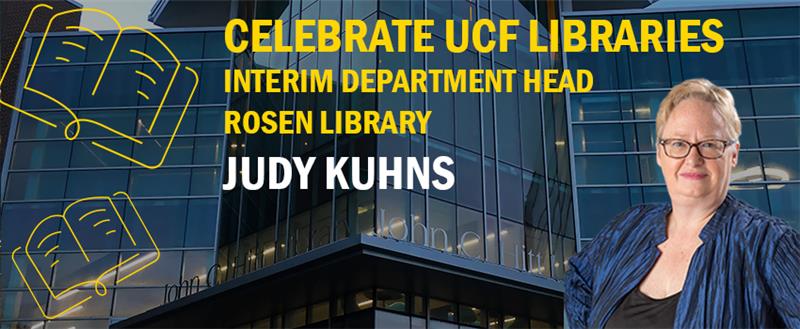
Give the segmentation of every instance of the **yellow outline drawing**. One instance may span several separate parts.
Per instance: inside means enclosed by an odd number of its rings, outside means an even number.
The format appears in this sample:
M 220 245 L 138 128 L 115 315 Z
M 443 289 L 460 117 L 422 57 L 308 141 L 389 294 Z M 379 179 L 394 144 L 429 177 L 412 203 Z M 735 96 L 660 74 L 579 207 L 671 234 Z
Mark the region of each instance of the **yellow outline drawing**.
M 91 124 L 103 129 L 111 134 L 125 138 L 137 144 L 143 144 L 143 141 L 136 137 L 114 129 L 98 121 L 78 117 L 73 109 L 51 95 L 38 89 L 31 82 L 51 28 L 59 17 L 75 13 L 94 13 L 105 17 L 114 22 L 118 29 L 110 49 L 92 89 L 91 95 L 95 96 L 101 85 L 106 72 L 124 33 L 130 31 L 143 34 L 158 43 L 168 54 L 161 62 L 146 52 L 136 49 L 128 49 L 128 52 L 142 57 L 145 62 L 144 66 L 153 65 L 161 72 L 165 72 L 169 78 L 167 84 L 162 84 L 163 93 L 159 99 L 152 99 L 158 103 L 154 116 L 147 129 L 147 133 L 151 135 L 159 120 L 165 104 L 179 73 L 188 71 L 189 77 L 194 79 L 194 83 L 178 118 L 176 126 L 172 133 L 159 161 L 154 163 L 146 163 L 123 154 L 97 141 L 92 141 L 91 144 L 103 150 L 123 158 L 139 166 L 149 169 L 155 169 L 162 166 L 186 112 L 197 90 L 199 76 L 195 70 L 182 64 L 173 51 L 158 36 L 147 30 L 137 26 L 123 27 L 115 17 L 107 12 L 94 8 L 80 8 L 59 12 L 52 15 L 38 44 L 33 47 L 33 59 L 23 85 L 23 90 L 41 96 L 66 111 L 71 118 L 65 125 L 63 132 L 66 139 L 72 141 L 79 137 L 82 124 Z M 11 55 L 13 60 L 21 47 L 24 36 L 33 17 L 44 12 L 50 13 L 54 7 L 41 3 L 32 9 L 25 23 Z M 1 100 L 0 104 L 54 128 L 59 128 L 55 123 Z M 65 29 L 88 33 L 103 42 L 104 37 L 86 26 L 70 25 Z M 135 70 L 134 73 L 149 81 L 153 86 L 157 86 L 156 80 L 144 70 Z M 86 51 L 87 46 L 70 41 L 62 41 L 61 44 Z M 0 87 L 5 79 L 13 62 L 9 60 L 0 77 Z M 151 101 L 151 93 L 136 89 L 137 94 L 146 101 Z M 56 61 L 70 63 L 70 59 L 62 56 L 55 56 Z M 174 67 L 164 67 L 163 62 L 174 63 Z
M 83 198 L 75 201 L 68 205 L 61 214 L 51 215 L 39 221 L 30 233 L 25 245 L 16 247 L 12 253 L 12 261 L 26 287 L 44 318 L 51 320 L 58 318 L 76 310 L 83 304 L 93 298 L 107 296 L 107 286 L 103 281 L 112 278 L 115 274 L 124 275 L 120 272 L 130 272 L 116 280 L 114 284 L 118 284 L 149 267 L 160 259 L 161 252 L 154 239 L 128 194 L 124 192 L 117 192 L 110 196 L 96 196 Z M 121 234 L 136 248 L 137 243 L 129 228 L 129 224 L 139 225 L 145 236 L 140 237 L 146 239 L 155 251 L 144 254 L 138 252 L 133 255 L 122 260 L 92 279 L 76 283 L 59 292 L 54 291 L 34 258 L 37 254 L 31 254 L 32 243 L 36 234 L 43 225 L 50 221 L 61 221 L 70 235 L 62 235 L 62 231 L 55 231 L 48 234 L 39 241 L 35 249 L 40 249 L 47 239 L 60 235 L 62 240 L 66 236 L 73 239 L 87 263 L 91 261 L 73 227 L 90 215 L 108 211 L 104 208 L 96 209 L 87 212 L 73 223 L 74 218 L 68 215 L 71 208 L 79 204 L 91 201 L 108 202 L 116 218 L 123 230 Z M 85 297 L 71 304 L 65 309 L 55 314 L 47 314 L 45 301 L 40 301 L 34 292 L 31 282 L 23 270 L 27 266 L 22 262 L 27 262 L 46 289 L 51 297 L 51 302 L 65 299 L 86 291 L 85 288 L 94 288 L 94 294 Z M 127 224 L 111 197 L 123 197 L 136 218 Z M 44 255 L 46 259 L 54 251 L 59 248 L 59 244 L 54 244 Z M 101 223 L 111 222 L 111 219 L 102 219 L 94 224 L 91 228 L 95 228 Z M 55 267 L 62 259 L 57 259 L 48 265 L 51 268 Z M 114 234 L 118 231 L 113 229 L 104 232 L 103 236 Z M 25 257 L 20 257 L 16 255 L 23 249 Z

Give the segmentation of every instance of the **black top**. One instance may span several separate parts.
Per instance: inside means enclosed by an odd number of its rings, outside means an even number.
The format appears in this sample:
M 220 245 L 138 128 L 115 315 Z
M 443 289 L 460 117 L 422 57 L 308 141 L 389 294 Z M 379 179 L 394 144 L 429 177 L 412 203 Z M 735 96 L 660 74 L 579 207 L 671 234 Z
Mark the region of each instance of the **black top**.
M 680 292 L 663 299 L 654 299 L 642 293 L 637 287 L 625 297 L 618 309 L 614 312 L 604 328 L 673 328 L 677 305 L 679 300 Z

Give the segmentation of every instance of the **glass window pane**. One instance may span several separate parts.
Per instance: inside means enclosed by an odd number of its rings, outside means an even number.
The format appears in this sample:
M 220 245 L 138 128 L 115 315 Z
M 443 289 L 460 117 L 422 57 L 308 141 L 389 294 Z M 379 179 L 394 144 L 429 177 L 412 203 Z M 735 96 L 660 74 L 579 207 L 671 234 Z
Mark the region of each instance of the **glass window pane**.
M 119 156 L 109 152 L 104 151 L 93 145 L 91 140 L 76 140 L 73 144 L 72 155 L 70 159 L 70 168 L 101 167 L 130 166 L 130 162 Z M 133 142 L 124 139 L 114 140 L 107 139 L 102 141 L 103 145 L 119 152 L 130 157 Z
M 211 137 L 207 138 L 196 138 L 194 148 L 194 157 L 193 164 L 220 164 L 223 157 L 224 148 L 222 144 L 223 142 L 222 138 L 218 137 Z
M 456 147 L 456 159 L 454 160 L 458 165 L 456 169 L 456 177 L 455 184 L 457 192 L 457 200 L 458 204 L 465 205 L 477 209 L 482 209 L 482 200 L 483 196 L 481 186 L 481 172 L 480 155 L 470 152 Z
M 58 128 L 53 128 L 33 118 L 22 115 L 18 116 L 19 120 L 17 131 L 17 139 L 59 138 L 63 138 L 64 136 L 63 130 L 72 119 L 66 111 L 60 111 L 56 112 L 36 112 L 35 114 L 39 117 L 47 121 L 57 125 Z
M 63 209 L 60 203 L 44 203 L 16 204 L 12 203 L 3 205 L 0 226 L 0 239 L 5 247 L 10 248 L 24 245 L 27 240 L 28 235 L 39 222 L 48 216 L 61 213 Z M 38 229 L 44 232 L 53 232 L 59 229 L 57 221 L 47 221 Z M 8 280 L 11 278 L 5 277 L 1 280 Z M 3 273 L 12 273 L 4 271 Z
M 31 53 L 35 53 L 40 50 L 36 60 L 36 64 L 63 64 L 65 59 L 72 63 L 79 63 L 85 61 L 86 51 L 72 45 L 64 44 L 64 42 L 71 42 L 86 47 L 88 37 L 54 37 L 51 33 L 44 41 L 44 45 L 40 48 L 41 42 L 32 43 Z M 57 56 L 63 58 L 58 60 Z M 42 40 L 37 38 L 37 41 Z
M 525 269 L 525 256 L 523 226 L 513 222 L 505 220 L 500 220 L 500 244 L 502 257 L 501 258 L 501 264 L 510 267 L 522 270 Z
M 391 189 L 378 189 L 378 235 L 385 237 L 389 237 L 400 240 L 408 240 L 411 234 L 409 228 L 408 219 L 409 208 L 408 191 Z
M 457 322 L 457 308 L 455 303 L 453 303 L 437 299 L 431 298 L 429 301 L 429 310 L 431 319 L 435 319 L 454 322 Z
M 71 228 L 79 239 L 72 238 L 69 234 L 60 236 L 58 251 L 71 250 L 78 250 L 77 240 L 79 241 L 83 248 L 87 250 L 114 249 L 119 248 L 120 239 L 124 234 L 117 215 L 117 212 L 124 217 L 123 220 L 132 221 L 136 216 L 125 216 L 125 203 L 121 201 L 111 204 L 107 201 L 89 200 L 84 200 L 79 203 L 75 203 L 66 210 L 65 217 L 72 221 Z M 65 222 L 61 222 L 61 232 L 69 232 Z M 140 235 L 134 235 L 135 238 Z
M 164 43 L 170 47 L 176 57 L 180 59 L 187 59 L 200 58 L 203 53 L 204 40 L 205 36 L 204 33 L 162 33 L 158 36 Z M 146 47 L 148 52 L 152 56 L 158 60 L 172 58 L 156 40 L 148 38 Z
M 635 119 L 655 119 L 659 108 L 660 103 L 667 94 L 666 92 L 659 91 L 657 92 L 648 92 L 634 93 L 632 97 L 635 115 Z
M 53 298 L 49 298 L 48 312 L 54 312 L 52 314 L 58 314 L 67 310 L 59 319 L 73 318 L 106 317 L 110 315 L 111 307 L 111 298 L 101 298 L 98 296 L 87 301 L 69 311 L 68 309 L 87 296 L 91 296 L 95 295 L 94 287 L 84 287 L 87 289 L 79 289 L 73 290 L 74 294 L 57 299 Z
M 428 230 L 428 242 L 427 246 L 451 253 L 456 252 L 457 240 L 455 206 L 449 203 L 433 199 L 429 199 L 429 214 L 427 232 Z
M 31 142 L 27 143 L 15 143 L 11 163 L 11 169 L 31 169 L 54 168 L 63 168 L 67 167 L 70 149 L 69 142 Z
M 109 196 L 118 191 L 126 191 L 128 184 L 128 170 L 92 170 L 90 171 L 70 171 L 67 185 L 66 194 L 66 198 L 80 198 L 90 196 Z
M 578 184 L 622 184 L 627 183 L 627 164 L 624 156 L 575 156 L 575 165 L 576 177 Z M 605 173 L 598 176 L 599 172 Z
M 158 164 L 164 156 L 164 152 L 168 144 L 170 146 L 164 160 L 163 165 L 187 165 L 192 163 L 193 149 L 194 138 L 175 138 L 170 145 L 170 138 L 157 138 L 153 139 L 144 139 L 142 144 L 134 144 L 133 150 L 134 154 L 133 158 L 141 162 L 148 164 Z
M 797 201 L 800 197 L 800 183 L 780 185 L 779 184 L 767 186 L 772 214 L 785 220 L 796 229 L 800 229 L 800 205 Z
M 502 163 L 498 163 L 499 177 L 499 187 L 500 213 L 502 217 L 512 219 L 521 222 L 523 219 L 523 202 L 521 170 L 517 168 Z
M 800 28 L 800 21 L 796 18 L 800 16 L 800 8 L 796 7 L 788 7 L 786 8 L 775 8 L 755 9 L 741 10 L 740 13 L 743 36 L 747 37 L 754 36 L 796 35 Z
M 656 150 L 656 134 L 655 123 L 637 123 L 635 127 L 636 131 L 636 145 L 638 145 L 638 151 L 652 151 Z
M 194 199 L 189 201 L 185 245 L 188 247 L 210 247 L 214 245 L 215 234 L 217 227 L 218 204 L 217 199 Z
M 734 38 L 741 37 L 739 18 L 739 13 L 734 10 L 719 10 L 717 11 L 685 12 L 679 12 L 675 13 L 675 17 L 679 20 L 690 19 L 696 19 L 705 20 L 714 18 L 715 19 L 719 19 L 723 24 L 723 26 L 716 30 L 725 38 Z
M 484 226 L 482 213 L 462 207 L 458 207 L 457 215 L 458 229 L 457 233 L 458 237 L 457 245 L 460 254 L 471 258 L 484 259 Z
M 202 65 L 202 71 L 200 77 L 200 86 L 195 96 L 198 100 L 199 104 L 219 104 L 227 102 L 227 95 L 224 91 L 223 87 L 224 79 L 224 71 L 229 68 L 229 61 L 221 61 L 219 62 L 207 62 Z
M 67 180 L 67 172 L 25 172 L 23 173 L 9 173 L 5 197 L 6 200 L 26 200 L 49 199 L 58 199 L 63 198 L 65 185 Z
M 187 195 L 189 186 L 190 174 L 189 169 L 160 169 L 158 170 L 132 170 L 130 181 L 130 194 L 137 197 L 144 196 L 172 196 Z
M 162 287 L 167 284 L 175 284 L 179 283 L 181 271 L 180 272 L 182 252 L 161 252 L 160 259 L 148 267 L 132 275 L 133 271 L 140 269 L 138 268 L 132 268 L 120 267 L 118 275 L 120 278 L 128 276 L 130 277 L 119 284 L 122 286 L 158 286 Z M 155 259 L 156 253 L 152 250 L 151 252 L 141 253 L 137 258 L 151 261 Z M 121 255 L 121 259 L 128 259 L 138 253 L 124 251 Z
M 293 216 L 290 220 L 289 229 L 289 243 L 288 245 L 289 257 L 303 253 L 309 250 L 310 218 L 310 212 L 306 211 L 298 215 Z
M 570 54 L 568 64 L 570 68 L 579 68 L 586 69 L 592 72 L 594 76 L 594 90 L 613 90 L 618 88 L 617 59 L 618 55 L 614 53 L 596 53 L 586 51 L 579 53 Z
M 41 318 L 41 312 L 31 296 L 29 291 L 4 291 L 0 296 L 0 315 L 4 319 L 32 319 Z M 37 290 L 34 292 L 36 295 L 38 300 L 43 301 L 47 299 L 49 294 L 47 290 Z M 30 323 L 30 325 L 22 328 L 32 328 L 44 322 L 39 322 L 37 323 Z M 28 325 L 29 323 L 19 323 L 23 325 Z
M 406 301 L 406 297 L 405 293 L 387 289 L 382 289 L 378 288 L 380 289 L 376 289 L 376 307 L 384 309 L 393 310 L 399 312 L 407 312 Z
M 800 88 L 794 87 L 788 87 L 786 88 L 757 88 L 752 90 L 753 102 L 755 106 L 756 115 L 800 115 Z M 739 103 L 737 100 L 737 109 Z
M 621 120 L 620 113 L 620 102 L 619 95 L 615 93 L 601 94 L 590 94 L 572 93 L 570 98 L 572 111 L 572 121 Z
M 204 49 L 203 58 L 225 58 L 229 57 L 230 53 L 224 45 L 223 37 L 224 37 L 223 33 L 219 32 L 206 32 L 204 38 Z
M 112 61 L 125 61 L 144 60 L 139 56 L 127 50 L 134 49 L 144 51 L 145 36 L 142 34 L 124 34 L 119 40 L 117 46 L 120 49 L 124 49 L 124 51 L 115 51 Z M 105 42 L 96 38 L 89 38 L 87 49 L 87 62 L 103 62 L 107 60 L 110 50 L 111 44 Z
M 84 69 L 82 66 L 56 66 L 52 67 L 39 67 L 30 73 L 28 86 L 48 95 L 69 107 L 73 107 L 77 106 L 81 93 L 81 79 Z M 44 108 L 61 109 L 60 105 L 34 92 L 25 91 L 21 93 L 22 97 L 21 103 L 23 109 L 37 109 Z
M 661 186 L 657 187 L 643 187 L 643 203 L 664 203 L 670 200 L 667 192 L 666 187 Z
M 704 52 L 692 53 L 681 53 L 680 57 L 682 66 L 683 79 L 700 78 L 705 78 L 713 82 L 718 85 L 747 85 L 748 81 L 747 72 L 741 69 L 748 66 L 752 67 L 753 64 L 749 52 L 747 58 L 747 65 L 745 65 L 745 53 L 741 42 L 729 41 L 725 45 L 719 52 L 713 54 Z
M 768 199 L 766 186 L 760 185 L 733 185 L 729 190 L 731 195 L 761 210 L 766 213 L 770 213 L 770 207 Z
M 97 111 L 94 110 L 90 111 L 78 111 L 78 118 L 93 120 L 107 126 L 112 129 L 120 133 L 129 135 L 133 134 L 136 114 L 135 110 L 127 110 Z M 121 137 L 121 136 L 107 129 L 93 123 L 85 122 L 81 124 L 79 136 L 82 137 Z
M 120 317 L 129 317 L 138 314 L 140 314 L 163 303 L 164 297 L 164 290 L 163 286 L 158 288 L 132 289 L 125 289 L 121 288 L 115 289 L 114 305 L 113 316 Z
M 183 246 L 184 233 L 186 225 L 187 200 L 136 200 L 135 205 L 136 209 L 150 232 L 159 248 L 171 248 Z M 134 237 L 147 235 L 142 230 L 141 225 L 132 225 L 128 227 Z M 136 218 L 135 214 L 132 208 L 128 207 L 126 218 Z M 129 241 L 123 239 L 123 248 L 133 248 Z
M 764 170 L 768 180 L 774 180 L 778 181 L 789 180 L 796 180 L 800 179 L 800 152 L 796 151 L 773 151 L 771 152 L 763 152 Z
M 761 147 L 795 147 L 800 146 L 800 119 L 771 119 L 767 120 L 758 120 L 757 122 L 759 139 Z
M 311 242 L 311 248 L 313 249 L 330 243 L 331 239 L 332 217 L 332 203 L 328 202 L 313 209 L 312 213 Z
M 608 152 L 625 151 L 625 146 L 622 129 L 622 125 L 616 124 L 595 124 L 591 125 L 577 125 L 573 126 L 574 138 L 573 142 L 577 152 Z
M 476 152 L 480 152 L 480 125 L 479 94 L 474 93 L 455 94 L 455 109 L 456 144 L 462 147 L 467 148 Z M 475 65 L 467 67 L 470 68 L 475 67 Z M 489 124 L 487 121 L 483 124 Z
M 739 182 L 760 181 L 764 180 L 762 171 L 761 156 L 760 152 L 740 152 L 738 156 L 737 165 L 732 171 L 730 180 L 733 182 Z
M 220 189 L 220 179 L 221 177 L 219 168 L 192 168 L 191 189 L 191 195 L 214 195 L 219 194 Z
M 492 159 L 484 158 L 484 166 L 485 182 L 484 189 L 486 206 L 486 210 L 488 213 L 497 214 L 497 189 L 496 174 L 494 165 L 495 161 Z
M 528 272 L 545 276 L 551 276 L 550 261 L 550 256 L 549 235 L 547 230 L 539 229 L 534 227 L 526 226 L 525 229 L 525 241 L 526 245 L 525 256 L 525 261 L 527 265 Z
M 520 164 L 520 138 L 519 117 L 516 94 L 512 93 L 495 93 L 496 101 L 495 112 L 497 116 L 497 151 L 499 159 L 514 164 Z
M 375 328 L 408 328 L 410 325 L 410 316 L 381 311 L 375 311 Z
M 655 88 L 670 87 L 670 78 L 669 65 L 666 53 L 650 52 L 642 52 L 640 53 L 629 53 L 631 73 L 631 80 L 632 88 Z
M 729 89 L 735 101 L 735 105 L 737 112 L 739 116 L 750 116 L 754 115 L 753 106 L 753 96 L 750 89 Z
M 142 96 L 136 92 L 141 90 L 140 85 L 141 77 L 135 72 L 142 69 L 142 64 L 113 64 L 107 66 L 103 75 L 102 80 L 95 91 L 95 85 L 103 67 L 99 65 L 87 66 L 83 75 L 83 84 L 80 96 L 80 107 L 103 107 L 126 106 L 136 105 Z M 155 97 L 155 92 L 148 95 Z M 132 125 L 134 121 L 127 121 Z
M 750 74 L 752 84 L 783 84 L 796 83 L 800 82 L 800 64 L 797 58 L 800 58 L 800 39 L 787 39 L 783 40 L 772 40 L 746 41 L 747 61 L 747 67 Z M 744 70 L 733 70 L 732 72 L 740 72 Z M 728 48 L 728 44 L 723 48 Z M 780 65 L 775 65 L 775 63 L 780 63 Z
M 54 277 L 52 285 L 54 288 L 63 289 L 70 287 L 78 283 L 89 281 L 96 279 L 104 272 L 118 263 L 118 253 L 87 253 L 86 255 L 89 259 L 88 263 L 82 253 L 64 253 L 56 255 L 57 264 L 54 268 Z M 110 276 L 102 281 L 108 286 L 112 285 L 114 280 L 114 276 Z M 87 284 L 86 288 L 93 288 L 94 284 Z
M 194 282 L 199 282 L 199 288 L 201 290 L 207 287 L 209 282 L 206 281 L 211 279 L 208 278 L 209 272 L 214 261 L 214 251 L 184 251 L 183 261 L 182 280 L 194 280 Z
M 759 148 L 758 130 L 756 128 L 756 120 L 741 120 L 742 126 L 742 133 L 739 139 L 740 144 L 742 148 Z
M 583 220 L 581 222 L 581 238 L 592 238 L 611 220 L 618 214 L 631 206 L 627 188 L 578 188 L 578 203 Z
M 196 133 L 201 134 L 220 134 L 224 132 L 223 120 L 225 109 L 222 107 L 204 107 L 202 108 L 198 108 Z
M 191 134 L 195 132 L 197 108 L 187 108 L 184 113 L 183 107 L 170 107 L 164 108 L 158 113 L 157 124 L 152 127 L 152 130 L 148 130 L 156 114 L 156 109 L 140 109 L 138 112 L 138 117 L 136 122 L 135 133 L 138 136 L 145 136 L 162 135 L 171 136 L 175 131 L 176 125 L 180 124 L 177 134 L 180 135 Z

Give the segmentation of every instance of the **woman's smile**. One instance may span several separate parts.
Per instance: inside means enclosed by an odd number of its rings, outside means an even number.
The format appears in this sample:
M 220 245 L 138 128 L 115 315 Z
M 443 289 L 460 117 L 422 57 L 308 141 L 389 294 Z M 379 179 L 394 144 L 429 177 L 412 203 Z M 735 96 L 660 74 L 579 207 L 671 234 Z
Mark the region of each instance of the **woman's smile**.
M 687 173 L 680 173 L 679 175 L 683 178 L 690 180 L 700 180 L 704 179 L 709 176 L 707 174 L 695 172 L 689 172 Z

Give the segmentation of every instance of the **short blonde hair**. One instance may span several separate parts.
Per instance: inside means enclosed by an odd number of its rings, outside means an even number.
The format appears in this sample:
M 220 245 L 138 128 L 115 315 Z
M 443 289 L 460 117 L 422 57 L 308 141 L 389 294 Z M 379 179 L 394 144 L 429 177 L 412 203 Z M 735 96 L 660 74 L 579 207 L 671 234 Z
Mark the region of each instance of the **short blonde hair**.
M 733 141 L 738 141 L 741 131 L 741 123 L 735 105 L 734 99 L 729 90 L 718 86 L 706 79 L 689 79 L 673 87 L 660 104 L 658 113 L 656 119 L 656 132 L 659 139 L 662 137 L 662 131 L 665 124 L 675 107 L 681 102 L 687 99 L 694 99 L 708 102 L 723 119 L 726 127 L 725 130 L 726 135 Z

